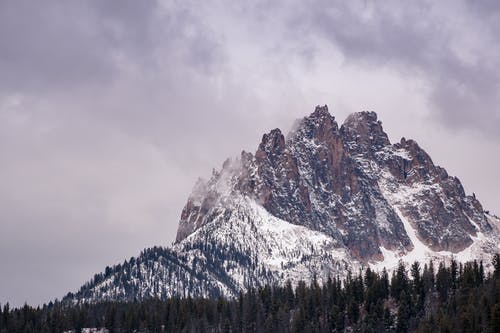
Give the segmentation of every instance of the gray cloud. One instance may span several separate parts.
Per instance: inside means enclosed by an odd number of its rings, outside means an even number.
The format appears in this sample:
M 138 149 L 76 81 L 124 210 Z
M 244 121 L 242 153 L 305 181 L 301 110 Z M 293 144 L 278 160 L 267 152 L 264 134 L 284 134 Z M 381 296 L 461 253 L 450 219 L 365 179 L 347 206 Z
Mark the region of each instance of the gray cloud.
M 80 83 L 87 81 L 106 80 L 114 71 L 111 59 L 105 56 L 111 52 L 111 47 L 103 37 L 95 30 L 96 18 L 90 13 L 88 8 L 82 5 L 49 1 L 42 6 L 34 4 L 28 1 L 10 2 L 3 1 L 0 6 L 0 68 L 2 72 L 1 86 L 3 91 L 11 92 L 21 90 L 42 91 L 53 86 L 60 89 L 69 84 Z
M 407 76 L 416 75 L 423 76 L 433 88 L 429 97 L 436 111 L 433 116 L 446 125 L 458 128 L 473 128 L 498 137 L 498 132 L 493 124 L 497 123 L 500 118 L 499 100 L 500 74 L 495 70 L 500 64 L 500 50 L 494 41 L 499 32 L 498 20 L 492 19 L 484 21 L 485 11 L 497 19 L 498 14 L 492 14 L 499 8 L 492 2 L 455 2 L 451 3 L 419 2 L 403 5 L 398 1 L 379 3 L 369 1 L 349 2 L 321 2 L 315 6 L 310 6 L 296 14 L 300 17 L 293 21 L 305 25 L 310 35 L 320 34 L 341 49 L 347 63 L 363 63 L 369 66 L 384 66 L 396 68 Z
M 209 32 L 189 8 L 171 6 L 163 8 L 155 1 L 119 1 L 61 2 L 57 0 L 34 4 L 30 1 L 1 2 L 0 14 L 0 69 L 2 73 L 2 79 L 0 87 L 4 93 L 23 92 L 38 93 L 53 89 L 70 89 L 84 85 L 111 85 L 114 79 L 130 66 L 138 70 L 154 73 L 162 66 L 167 66 L 181 60 L 189 66 L 207 69 L 219 58 L 216 42 L 210 39 Z
M 460 6 L 387 2 L 274 2 L 106 1 L 64 2 L 56 1 L 0 1 L 0 212 L 0 301 L 41 303 L 75 289 L 103 267 L 137 254 L 142 248 L 156 244 L 167 245 L 174 239 L 180 211 L 197 177 L 206 176 L 228 156 L 238 155 L 242 149 L 254 151 L 263 132 L 278 126 L 286 131 L 296 118 L 302 117 L 318 104 L 328 104 L 340 123 L 349 112 L 367 108 L 377 111 L 391 137 L 415 137 L 437 161 L 462 180 L 491 210 L 500 210 L 496 201 L 498 184 L 494 176 L 500 160 L 490 152 L 500 149 L 495 125 L 498 121 L 498 73 L 498 47 L 491 42 L 498 31 L 495 8 L 473 2 L 460 2 Z M 470 158 L 464 161 L 462 149 L 470 150 Z

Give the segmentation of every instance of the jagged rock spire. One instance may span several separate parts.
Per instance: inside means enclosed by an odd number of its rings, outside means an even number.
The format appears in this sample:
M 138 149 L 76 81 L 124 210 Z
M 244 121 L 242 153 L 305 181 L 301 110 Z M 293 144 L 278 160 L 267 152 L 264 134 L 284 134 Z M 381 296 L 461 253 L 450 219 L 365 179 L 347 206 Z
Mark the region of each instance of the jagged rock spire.
M 285 149 L 285 139 L 283 134 L 282 134 L 280 129 L 277 128 L 272 130 L 268 133 L 264 134 L 261 142 L 255 155 L 258 160 L 262 160 L 268 158 L 274 161 L 282 154 Z
M 363 112 L 359 112 L 349 115 L 341 127 L 341 131 L 346 142 L 351 144 L 351 146 L 357 145 L 357 148 L 367 151 L 372 151 L 379 150 L 384 147 L 390 145 L 390 142 L 387 135 L 382 128 L 382 123 L 377 118 L 376 112 L 364 111 Z
M 321 142 L 330 141 L 338 131 L 338 126 L 334 116 L 329 113 L 327 105 L 323 106 L 316 106 L 315 111 L 297 123 L 294 133 L 290 136 L 293 141 L 294 136 L 298 135 L 310 139 L 315 139 Z

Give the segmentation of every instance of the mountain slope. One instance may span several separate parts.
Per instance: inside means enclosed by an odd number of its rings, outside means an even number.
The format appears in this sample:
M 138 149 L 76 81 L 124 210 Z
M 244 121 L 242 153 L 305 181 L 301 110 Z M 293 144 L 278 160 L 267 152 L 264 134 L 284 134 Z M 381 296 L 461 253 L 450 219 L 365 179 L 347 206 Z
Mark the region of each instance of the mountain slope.
M 149 297 L 237 295 L 240 290 L 263 285 L 317 277 L 320 281 L 330 275 L 343 276 L 364 266 L 393 268 L 399 259 L 408 261 L 456 257 L 460 260 L 489 259 L 493 253 L 499 251 L 500 219 L 486 213 L 476 197 L 466 195 L 458 178 L 449 176 L 443 168 L 434 165 L 430 157 L 415 141 L 403 139 L 392 145 L 374 112 L 361 112 L 350 115 L 340 128 L 326 106 L 316 108 L 312 114 L 297 122 L 286 138 L 277 128 L 264 135 L 255 155 L 244 151 L 238 159 L 224 161 L 222 169 L 214 173 L 208 181 L 199 180 L 182 211 L 176 241 L 172 248 L 147 250 L 137 258 L 108 270 L 83 287 L 77 294 L 67 296 L 68 300 L 128 299 Z

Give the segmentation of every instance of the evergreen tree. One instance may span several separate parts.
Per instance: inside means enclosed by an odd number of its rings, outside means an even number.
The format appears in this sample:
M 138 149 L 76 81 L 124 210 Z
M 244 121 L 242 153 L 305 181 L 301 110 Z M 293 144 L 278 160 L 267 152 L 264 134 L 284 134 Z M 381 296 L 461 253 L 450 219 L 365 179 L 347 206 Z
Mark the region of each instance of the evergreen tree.
M 441 302 L 444 302 L 447 298 L 451 283 L 451 275 L 449 270 L 445 267 L 444 263 L 440 263 L 436 277 L 436 288 L 439 294 L 439 295 Z
M 496 303 L 492 308 L 491 313 L 491 322 L 490 326 L 491 332 L 500 332 L 500 303 Z
M 3 318 L 2 323 L 3 321 L 3 326 L 4 328 L 8 328 L 10 325 L 10 308 L 9 303 L 7 303 L 4 305 L 3 312 Z
M 401 294 L 403 291 L 407 291 L 409 286 L 408 278 L 405 265 L 402 261 L 400 261 L 396 270 L 393 274 L 391 281 L 391 296 L 398 301 L 400 300 Z
M 500 277 L 500 253 L 496 253 L 493 257 L 492 264 L 494 268 L 494 275 L 497 279 L 498 278 Z
M 404 289 L 399 296 L 397 321 L 396 332 L 407 332 L 408 330 L 411 313 L 411 299 L 407 292 Z

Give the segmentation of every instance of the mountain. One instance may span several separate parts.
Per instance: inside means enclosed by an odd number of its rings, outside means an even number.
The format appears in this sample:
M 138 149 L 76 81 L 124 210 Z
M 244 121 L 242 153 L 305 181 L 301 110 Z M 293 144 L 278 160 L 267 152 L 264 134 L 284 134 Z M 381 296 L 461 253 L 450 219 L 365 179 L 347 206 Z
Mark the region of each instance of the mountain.
M 255 154 L 243 151 L 239 158 L 225 160 L 220 171 L 214 171 L 210 180 L 198 180 L 182 211 L 175 244 L 171 248 L 148 248 L 138 256 L 98 274 L 75 294 L 71 293 L 64 298 L 68 301 L 128 300 L 152 297 L 166 298 L 172 296 L 236 296 L 241 290 L 269 284 L 282 284 L 289 279 L 294 283 L 315 278 L 322 283 L 329 275 L 343 277 L 368 265 L 377 270 L 395 268 L 400 259 L 406 262 L 449 259 L 453 257 L 461 261 L 477 259 L 489 264 L 491 256 L 500 250 L 500 219 L 485 210 L 475 196 L 466 194 L 458 178 L 448 175 L 445 169 L 435 165 L 428 154 L 414 141 L 403 139 L 392 145 L 374 111 L 351 114 L 340 127 L 325 106 L 318 106 L 312 114 L 296 122 L 286 138 L 278 128 L 264 134 Z

